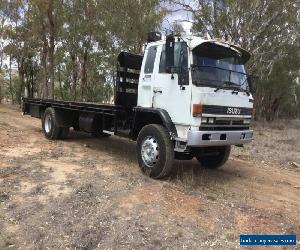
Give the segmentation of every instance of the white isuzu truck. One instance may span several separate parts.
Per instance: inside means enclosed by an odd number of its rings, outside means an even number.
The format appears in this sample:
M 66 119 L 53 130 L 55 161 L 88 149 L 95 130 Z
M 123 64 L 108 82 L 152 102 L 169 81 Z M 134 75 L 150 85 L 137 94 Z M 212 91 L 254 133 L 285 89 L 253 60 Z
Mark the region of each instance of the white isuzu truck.
M 115 86 L 115 105 L 78 102 L 73 102 L 28 98 L 23 98 L 23 112 L 37 118 L 41 118 L 43 131 L 48 139 L 61 139 L 66 138 L 71 127 L 75 130 L 81 130 L 99 137 L 111 134 L 129 138 L 136 141 L 136 152 L 139 165 L 144 173 L 153 178 L 162 178 L 170 174 L 175 159 L 190 160 L 195 157 L 204 168 L 217 168 L 222 166 L 229 157 L 231 146 L 241 146 L 253 140 L 253 132 L 250 127 L 253 110 L 253 98 L 251 94 L 254 90 L 252 78 L 245 73 L 245 65 L 250 57 L 250 53 L 237 46 L 218 41 L 205 39 L 194 36 L 177 36 L 169 35 L 164 40 L 159 32 L 150 32 L 143 56 L 125 52 L 121 52 L 117 60 L 117 76 Z

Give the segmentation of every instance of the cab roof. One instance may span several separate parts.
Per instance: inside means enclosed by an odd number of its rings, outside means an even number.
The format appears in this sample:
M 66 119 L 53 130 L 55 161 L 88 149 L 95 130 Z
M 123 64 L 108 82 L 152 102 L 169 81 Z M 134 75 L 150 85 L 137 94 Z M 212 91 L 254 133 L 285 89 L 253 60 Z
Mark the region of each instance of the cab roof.
M 192 50 L 193 50 L 197 47 L 202 45 L 206 43 L 215 44 L 215 45 L 230 49 L 234 51 L 239 54 L 244 64 L 250 59 L 251 55 L 248 51 L 236 45 L 231 44 L 227 42 L 217 40 L 213 39 L 206 39 L 202 37 L 191 35 L 185 35 L 180 37 L 176 36 L 175 35 L 175 39 L 177 38 L 181 39 L 186 42 L 187 42 L 188 47 Z M 149 43 L 152 45 L 160 45 L 165 43 L 165 39 L 163 39 L 158 41 Z

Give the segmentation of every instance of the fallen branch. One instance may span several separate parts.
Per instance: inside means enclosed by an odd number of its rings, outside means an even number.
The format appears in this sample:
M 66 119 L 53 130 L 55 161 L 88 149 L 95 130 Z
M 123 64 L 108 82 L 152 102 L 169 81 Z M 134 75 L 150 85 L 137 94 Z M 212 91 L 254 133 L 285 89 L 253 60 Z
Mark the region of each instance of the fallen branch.
M 300 164 L 296 163 L 297 162 L 292 162 L 292 165 L 296 167 L 300 168 Z

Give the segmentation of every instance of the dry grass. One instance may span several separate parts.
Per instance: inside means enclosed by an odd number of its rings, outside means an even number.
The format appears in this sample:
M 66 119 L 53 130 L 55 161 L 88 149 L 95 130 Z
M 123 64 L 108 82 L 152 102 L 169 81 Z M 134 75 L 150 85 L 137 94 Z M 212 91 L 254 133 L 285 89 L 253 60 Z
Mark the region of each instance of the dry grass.
M 93 139 L 84 134 L 72 133 L 66 141 L 49 141 L 44 138 L 40 129 L 40 121 L 29 117 L 24 117 L 8 106 L 0 106 L 0 122 L 9 124 L 0 130 L 0 249 L 163 249 L 239 249 L 239 234 L 244 233 L 300 233 L 299 207 L 299 172 L 296 167 L 285 169 L 273 163 L 275 157 L 270 152 L 278 149 L 282 151 L 282 156 L 276 151 L 276 158 L 290 157 L 295 162 L 296 153 L 292 150 L 294 141 L 290 135 L 291 130 L 264 129 L 254 142 L 243 149 L 238 156 L 231 158 L 224 167 L 218 170 L 208 170 L 201 167 L 196 160 L 190 161 L 176 161 L 171 177 L 166 180 L 156 181 L 142 175 L 137 166 L 134 142 L 114 137 L 102 139 Z M 262 163 L 257 159 L 263 159 L 264 153 L 273 158 Z M 254 159 L 252 150 L 259 150 Z M 274 147 L 272 143 L 278 143 L 281 147 Z
M 270 122 L 268 122 L 263 120 L 259 121 L 254 121 L 252 125 L 253 128 L 256 129 L 260 130 L 263 129 L 280 130 L 284 130 L 293 129 L 300 130 L 300 120 L 296 119 L 280 119 Z

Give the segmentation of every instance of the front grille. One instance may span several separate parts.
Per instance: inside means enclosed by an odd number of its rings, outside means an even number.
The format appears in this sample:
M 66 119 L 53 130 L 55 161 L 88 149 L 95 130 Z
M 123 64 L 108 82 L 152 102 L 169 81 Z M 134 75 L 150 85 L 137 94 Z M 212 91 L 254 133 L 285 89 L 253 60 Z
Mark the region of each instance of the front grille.
M 215 125 L 230 125 L 230 122 L 232 121 L 228 120 L 216 120 L 215 123 Z
M 232 121 L 232 125 L 243 125 L 244 123 L 244 121 L 242 120 L 235 120 L 237 121 Z
M 252 115 L 252 109 L 250 108 L 236 107 L 238 108 L 232 107 L 223 106 L 211 105 L 203 105 L 203 109 L 202 113 L 204 114 L 208 114 L 225 115 Z M 234 111 L 238 111 L 239 112 L 236 112 Z M 230 109 L 232 110 L 229 110 Z
M 251 129 L 248 127 L 244 127 L 246 126 L 240 127 L 235 127 L 219 126 L 200 126 L 199 129 L 201 131 L 234 131 L 247 130 Z

